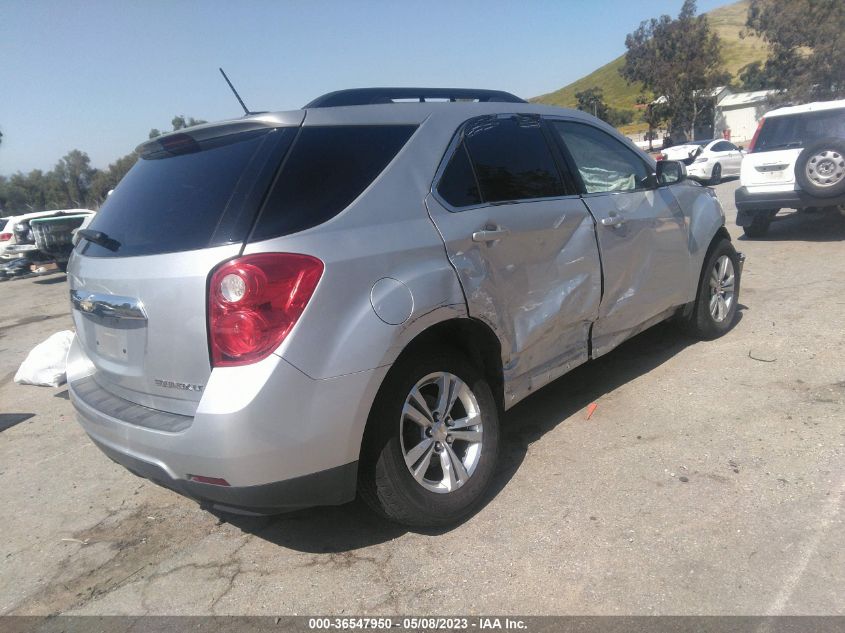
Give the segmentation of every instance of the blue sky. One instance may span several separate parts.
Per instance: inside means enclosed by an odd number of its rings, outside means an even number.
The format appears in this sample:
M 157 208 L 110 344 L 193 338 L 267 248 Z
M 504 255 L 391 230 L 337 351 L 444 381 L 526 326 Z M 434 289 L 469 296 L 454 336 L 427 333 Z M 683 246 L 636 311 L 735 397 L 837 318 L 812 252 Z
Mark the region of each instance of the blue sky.
M 211 120 L 240 116 L 240 108 L 216 70 L 223 66 L 252 110 L 297 109 L 317 95 L 341 88 L 380 85 L 454 86 L 505 89 L 525 98 L 552 91 L 588 73 L 624 52 L 624 36 L 644 20 L 662 13 L 677 14 L 683 0 L 446 1 L 268 1 L 160 1 L 0 0 L 0 130 L 4 135 L 0 151 L 0 174 L 51 168 L 62 155 L 75 148 L 88 152 L 94 166 L 101 167 L 132 150 L 154 126 L 167 130 L 175 113 Z M 702 13 L 727 2 L 722 0 L 698 0 Z

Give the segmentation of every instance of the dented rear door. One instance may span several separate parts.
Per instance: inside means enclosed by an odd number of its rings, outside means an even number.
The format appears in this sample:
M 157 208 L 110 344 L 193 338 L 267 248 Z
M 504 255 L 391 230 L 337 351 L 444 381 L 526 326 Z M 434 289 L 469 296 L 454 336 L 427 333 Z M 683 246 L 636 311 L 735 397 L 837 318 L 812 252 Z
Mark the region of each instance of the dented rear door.
M 470 315 L 488 324 L 501 341 L 508 399 L 517 399 L 588 359 L 589 329 L 598 312 L 601 284 L 601 271 L 593 220 L 579 195 L 567 195 L 538 120 L 515 117 L 485 117 L 467 127 L 453 143 L 433 192 L 427 199 L 428 210 L 444 240 L 447 252 L 464 289 Z

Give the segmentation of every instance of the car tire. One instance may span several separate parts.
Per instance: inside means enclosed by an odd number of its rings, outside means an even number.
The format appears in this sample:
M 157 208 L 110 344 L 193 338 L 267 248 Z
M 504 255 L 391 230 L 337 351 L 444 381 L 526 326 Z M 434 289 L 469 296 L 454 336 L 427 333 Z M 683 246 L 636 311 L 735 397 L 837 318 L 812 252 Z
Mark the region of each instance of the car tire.
M 721 183 L 722 179 L 722 172 L 721 165 L 717 162 L 713 167 L 711 172 L 711 176 L 708 182 L 709 185 L 713 186 Z
M 837 138 L 827 138 L 814 143 L 806 147 L 798 157 L 795 167 L 795 173 L 796 181 L 804 192 L 820 198 L 829 198 L 845 195 L 845 139 Z
M 695 300 L 686 316 L 680 319 L 681 326 L 692 337 L 705 340 L 718 338 L 730 330 L 733 325 L 738 308 L 741 274 L 739 255 L 729 240 L 725 238 L 718 238 L 708 252 L 701 272 Z
M 742 227 L 744 235 L 748 238 L 756 238 L 763 237 L 768 231 L 771 224 L 772 218 L 776 215 L 777 211 L 771 212 L 759 212 L 754 215 L 750 224 Z
M 499 412 L 492 392 L 481 371 L 464 356 L 448 348 L 437 348 L 410 354 L 393 366 L 379 391 L 368 421 L 363 444 L 359 481 L 359 493 L 366 503 L 389 520 L 412 527 L 440 527 L 456 524 L 471 514 L 480 504 L 493 479 L 498 459 L 499 439 Z M 449 409 L 438 404 L 443 384 L 449 384 L 455 403 L 444 415 L 437 410 Z M 456 421 L 464 427 L 453 426 Z
M 68 263 L 69 262 L 66 261 L 62 262 L 56 262 L 58 270 L 63 273 L 67 272 Z

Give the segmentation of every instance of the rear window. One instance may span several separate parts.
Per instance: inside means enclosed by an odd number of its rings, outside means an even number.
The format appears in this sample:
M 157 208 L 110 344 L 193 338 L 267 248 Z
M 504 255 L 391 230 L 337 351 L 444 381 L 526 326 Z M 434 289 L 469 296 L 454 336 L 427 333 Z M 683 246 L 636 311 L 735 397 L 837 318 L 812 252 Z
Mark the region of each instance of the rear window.
M 802 148 L 820 139 L 831 137 L 845 138 L 845 108 L 834 109 L 766 118 L 753 149 L 753 153 L 793 148 Z
M 257 222 L 250 241 L 258 241 L 301 231 L 318 225 L 337 215 L 352 203 L 381 173 L 413 134 L 417 126 L 316 126 L 303 128 L 285 160 L 280 173 Z
M 165 138 L 157 151 L 146 152 L 130 170 L 108 198 L 88 228 L 102 232 L 119 244 L 115 251 L 84 240 L 80 243 L 85 256 L 102 257 L 138 256 L 199 249 L 244 240 L 259 204 L 283 153 L 296 134 L 296 127 L 243 132 L 198 142 L 186 134 Z

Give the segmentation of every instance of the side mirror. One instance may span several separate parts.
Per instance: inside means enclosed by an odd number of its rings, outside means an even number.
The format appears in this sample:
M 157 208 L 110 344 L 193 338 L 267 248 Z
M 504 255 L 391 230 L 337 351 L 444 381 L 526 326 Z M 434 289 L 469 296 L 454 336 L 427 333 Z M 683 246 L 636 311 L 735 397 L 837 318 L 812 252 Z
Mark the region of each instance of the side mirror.
M 676 184 L 686 179 L 687 174 L 685 165 L 679 161 L 669 161 L 666 160 L 657 162 L 656 173 L 657 186 L 666 186 Z

